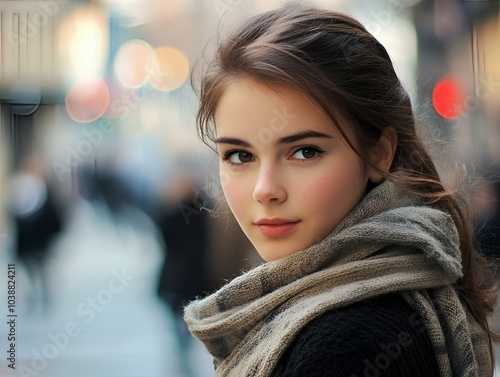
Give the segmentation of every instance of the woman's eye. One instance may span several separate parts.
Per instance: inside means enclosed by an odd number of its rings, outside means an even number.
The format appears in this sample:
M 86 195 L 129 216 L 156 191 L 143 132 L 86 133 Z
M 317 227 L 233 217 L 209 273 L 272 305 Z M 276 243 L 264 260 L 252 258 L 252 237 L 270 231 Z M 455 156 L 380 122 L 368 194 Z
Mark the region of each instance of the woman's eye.
M 299 149 L 293 154 L 294 158 L 301 160 L 306 160 L 315 158 L 320 152 L 318 149 L 311 147 L 304 147 Z
M 254 159 L 251 153 L 240 151 L 232 151 L 234 152 L 229 152 L 225 154 L 224 159 L 234 164 L 241 164 L 250 162 Z

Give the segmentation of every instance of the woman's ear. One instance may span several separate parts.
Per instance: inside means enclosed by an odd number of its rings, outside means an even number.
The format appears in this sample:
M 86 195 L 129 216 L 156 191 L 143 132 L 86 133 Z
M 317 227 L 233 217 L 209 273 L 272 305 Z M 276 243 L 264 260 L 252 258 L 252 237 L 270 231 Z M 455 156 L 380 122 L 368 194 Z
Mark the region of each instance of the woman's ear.
M 386 128 L 382 133 L 378 143 L 372 150 L 370 154 L 370 161 L 382 171 L 380 171 L 371 166 L 370 165 L 368 175 L 370 182 L 377 183 L 381 181 L 389 171 L 393 161 L 398 142 L 397 131 L 393 128 Z

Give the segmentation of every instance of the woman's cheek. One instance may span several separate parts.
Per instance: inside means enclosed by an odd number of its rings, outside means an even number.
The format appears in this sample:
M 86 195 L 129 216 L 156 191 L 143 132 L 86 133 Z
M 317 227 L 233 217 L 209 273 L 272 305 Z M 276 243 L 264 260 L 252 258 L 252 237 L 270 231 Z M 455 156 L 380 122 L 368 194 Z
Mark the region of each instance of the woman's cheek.
M 353 182 L 352 177 L 348 174 L 343 174 L 343 171 L 338 174 L 322 174 L 308 180 L 302 180 L 308 184 L 303 187 L 299 196 L 304 199 L 301 200 L 306 207 L 314 208 L 322 212 L 326 211 L 330 213 L 329 216 L 331 216 L 330 210 L 340 211 L 344 209 L 350 210 L 358 201 L 358 193 L 357 182 Z
M 238 180 L 237 178 L 228 174 L 224 175 L 221 174 L 221 186 L 226 200 L 231 210 L 237 218 L 244 201 L 243 193 L 244 185 L 242 185 L 243 179 Z
M 313 178 L 307 179 L 303 179 L 301 194 L 300 196 L 304 202 L 309 203 L 313 203 L 322 205 L 326 205 L 325 201 L 332 201 L 332 194 L 336 192 L 335 183 L 337 180 L 329 176 L 321 175 Z

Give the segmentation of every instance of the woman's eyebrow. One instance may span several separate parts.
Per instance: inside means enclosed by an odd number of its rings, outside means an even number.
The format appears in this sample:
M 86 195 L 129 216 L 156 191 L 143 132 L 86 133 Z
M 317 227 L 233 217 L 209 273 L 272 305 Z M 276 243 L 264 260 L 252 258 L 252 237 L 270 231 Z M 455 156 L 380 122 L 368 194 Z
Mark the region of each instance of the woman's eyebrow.
M 231 137 L 220 137 L 218 138 L 217 138 L 213 141 L 217 144 L 229 144 L 236 145 L 249 148 L 252 146 L 247 142 L 243 140 Z
M 334 136 L 312 130 L 309 130 L 283 137 L 279 139 L 278 140 L 278 144 L 286 144 L 295 142 L 303 139 L 310 138 L 334 138 Z
M 278 139 L 277 144 L 287 144 L 302 140 L 308 138 L 334 138 L 334 136 L 312 130 L 308 130 L 283 137 Z M 237 138 L 231 137 L 220 137 L 213 140 L 217 144 L 230 144 L 250 148 L 251 144 L 243 140 Z

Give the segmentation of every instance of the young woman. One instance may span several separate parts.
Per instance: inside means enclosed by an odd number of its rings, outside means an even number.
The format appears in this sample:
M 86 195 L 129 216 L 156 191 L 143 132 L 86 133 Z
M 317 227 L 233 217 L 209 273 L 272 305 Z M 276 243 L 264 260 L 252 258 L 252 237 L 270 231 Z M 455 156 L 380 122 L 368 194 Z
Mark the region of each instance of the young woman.
M 487 318 L 494 308 L 495 289 L 487 279 L 485 263 L 474 246 L 468 219 L 456 193 L 446 189 L 416 132 L 411 102 L 395 73 L 386 49 L 359 23 L 347 15 L 294 5 L 254 16 L 218 47 L 216 55 L 202 76 L 200 92 L 201 103 L 197 119 L 201 138 L 207 143 L 214 143 L 219 156 L 222 188 L 226 200 L 238 223 L 266 262 L 231 281 L 214 294 L 188 304 L 184 317 L 192 333 L 202 341 L 214 358 L 216 376 L 493 376 L 493 356 Z

